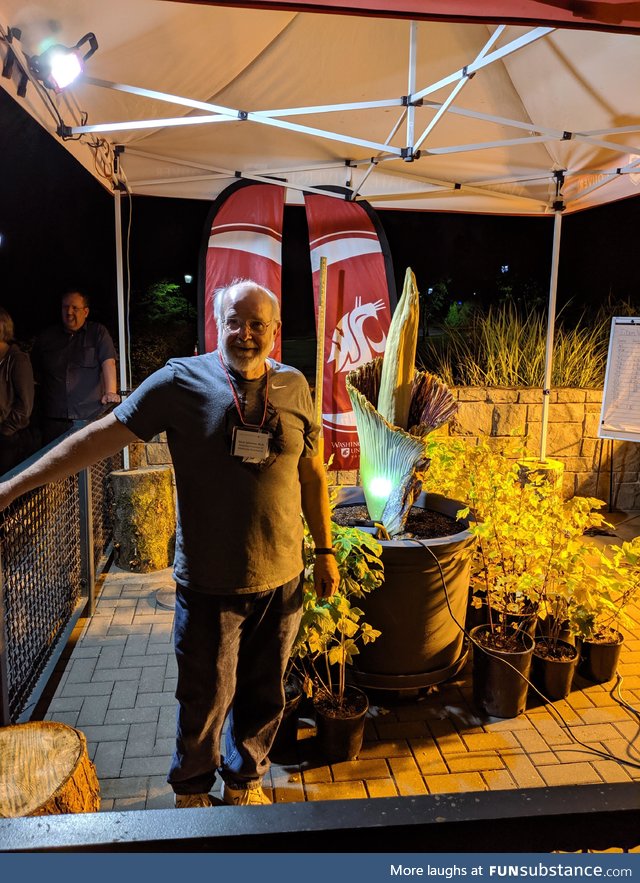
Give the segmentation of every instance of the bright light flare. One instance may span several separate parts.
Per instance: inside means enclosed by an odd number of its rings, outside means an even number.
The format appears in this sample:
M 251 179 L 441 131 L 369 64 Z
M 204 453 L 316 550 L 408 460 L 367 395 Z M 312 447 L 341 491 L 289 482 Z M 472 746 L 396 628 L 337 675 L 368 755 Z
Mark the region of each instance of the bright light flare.
M 70 85 L 82 72 L 83 68 L 82 61 L 78 53 L 74 51 L 54 50 L 50 56 L 50 79 L 56 90 L 60 91 Z
M 391 481 L 387 478 L 383 477 L 377 477 L 368 482 L 368 488 L 371 494 L 378 499 L 386 499 L 389 497 L 392 487 Z

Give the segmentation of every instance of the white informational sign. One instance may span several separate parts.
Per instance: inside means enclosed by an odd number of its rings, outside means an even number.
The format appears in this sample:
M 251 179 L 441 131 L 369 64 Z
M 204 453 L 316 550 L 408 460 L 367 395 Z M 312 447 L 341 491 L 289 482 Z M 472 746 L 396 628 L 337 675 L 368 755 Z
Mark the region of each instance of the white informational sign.
M 612 320 L 602 406 L 598 436 L 604 438 L 640 441 L 640 318 L 622 317 L 614 317 Z

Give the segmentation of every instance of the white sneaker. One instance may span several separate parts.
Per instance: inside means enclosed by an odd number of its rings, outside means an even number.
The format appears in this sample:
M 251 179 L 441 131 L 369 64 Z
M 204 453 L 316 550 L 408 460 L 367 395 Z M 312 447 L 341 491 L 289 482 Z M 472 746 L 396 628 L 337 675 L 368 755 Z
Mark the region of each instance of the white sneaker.
M 176 808 L 193 808 L 208 807 L 212 806 L 211 798 L 208 793 L 196 793 L 194 794 L 174 794 L 174 804 Z
M 265 793 L 260 785 L 246 788 L 232 788 L 223 782 L 221 794 L 223 802 L 228 805 L 271 805 L 272 801 Z

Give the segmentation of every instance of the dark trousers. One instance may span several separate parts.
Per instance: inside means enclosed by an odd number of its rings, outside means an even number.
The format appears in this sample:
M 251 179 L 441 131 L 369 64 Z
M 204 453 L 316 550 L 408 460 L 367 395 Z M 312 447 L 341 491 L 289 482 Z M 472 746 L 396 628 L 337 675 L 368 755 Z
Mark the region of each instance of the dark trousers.
M 302 601 L 302 576 L 272 591 L 235 596 L 209 595 L 177 586 L 175 614 L 175 649 L 178 666 L 176 748 L 167 780 L 176 793 L 207 793 L 213 785 L 218 771 L 227 784 L 240 788 L 258 784 L 270 767 L 269 754 L 285 705 L 283 677 L 301 617 Z M 221 733 L 228 718 L 224 757 L 221 752 Z

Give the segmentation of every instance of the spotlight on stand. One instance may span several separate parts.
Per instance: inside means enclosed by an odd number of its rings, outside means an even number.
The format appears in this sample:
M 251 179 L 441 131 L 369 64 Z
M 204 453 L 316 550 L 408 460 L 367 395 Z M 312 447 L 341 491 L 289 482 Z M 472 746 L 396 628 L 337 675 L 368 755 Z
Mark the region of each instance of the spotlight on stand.
M 31 72 L 49 88 L 59 93 L 73 82 L 83 72 L 84 64 L 95 52 L 98 48 L 98 43 L 94 33 L 86 33 L 75 46 L 68 48 L 59 44 L 52 46 L 40 55 L 32 57 L 29 62 Z M 87 43 L 89 48 L 83 55 L 81 49 Z

